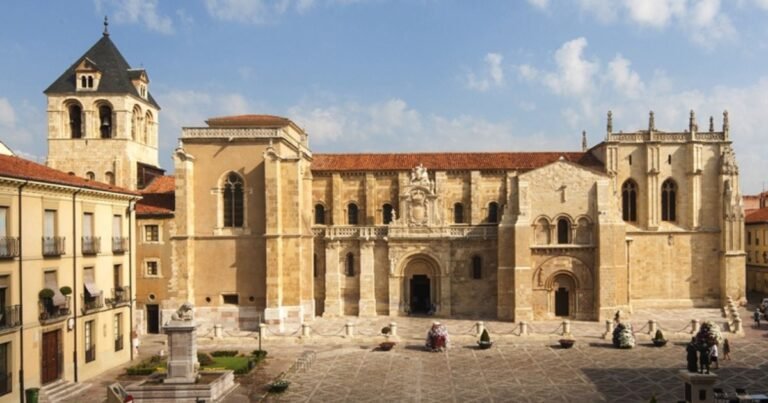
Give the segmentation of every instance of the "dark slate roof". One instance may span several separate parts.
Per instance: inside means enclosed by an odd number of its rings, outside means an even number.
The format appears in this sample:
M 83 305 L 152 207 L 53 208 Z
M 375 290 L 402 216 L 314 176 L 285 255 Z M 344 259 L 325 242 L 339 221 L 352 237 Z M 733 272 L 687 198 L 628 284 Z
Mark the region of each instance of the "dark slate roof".
M 79 58 L 56 80 L 43 92 L 47 94 L 76 93 L 75 70 L 82 60 L 86 58 L 96 65 L 102 75 L 96 93 L 128 93 L 141 98 L 136 88 L 132 83 L 131 79 L 141 73 L 142 69 L 133 70 L 111 40 L 107 33 L 84 54 Z M 146 98 L 155 108 L 160 108 L 150 93 Z

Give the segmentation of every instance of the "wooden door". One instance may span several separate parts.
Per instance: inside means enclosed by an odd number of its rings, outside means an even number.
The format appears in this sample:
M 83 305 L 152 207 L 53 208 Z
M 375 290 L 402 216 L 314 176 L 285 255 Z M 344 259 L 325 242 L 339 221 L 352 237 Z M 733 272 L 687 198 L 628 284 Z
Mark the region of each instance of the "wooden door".
M 58 379 L 60 375 L 59 370 L 60 365 L 59 361 L 60 357 L 59 352 L 60 334 L 61 330 L 57 330 L 49 332 L 43 333 L 42 369 L 42 383 L 45 384 L 49 383 Z
M 160 320 L 159 319 L 159 306 L 155 304 L 146 304 L 147 314 L 147 333 L 152 334 L 156 334 L 160 333 L 159 324 Z
M 555 292 L 555 316 L 569 316 L 569 292 L 567 288 L 561 287 Z

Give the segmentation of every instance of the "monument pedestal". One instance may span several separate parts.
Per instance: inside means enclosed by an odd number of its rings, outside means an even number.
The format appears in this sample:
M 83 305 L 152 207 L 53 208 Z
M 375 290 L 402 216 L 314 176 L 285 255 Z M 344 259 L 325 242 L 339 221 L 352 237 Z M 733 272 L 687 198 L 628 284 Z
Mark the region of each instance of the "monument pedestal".
M 685 402 L 708 403 L 714 403 L 715 401 L 713 387 L 719 377 L 713 373 L 707 374 L 703 374 L 681 370 L 678 376 L 684 380 Z
M 197 372 L 199 365 L 197 359 L 196 334 L 196 325 L 191 321 L 175 321 L 173 320 L 163 327 L 168 337 L 169 354 L 167 378 L 163 382 L 167 384 L 185 384 L 194 383 L 197 378 Z

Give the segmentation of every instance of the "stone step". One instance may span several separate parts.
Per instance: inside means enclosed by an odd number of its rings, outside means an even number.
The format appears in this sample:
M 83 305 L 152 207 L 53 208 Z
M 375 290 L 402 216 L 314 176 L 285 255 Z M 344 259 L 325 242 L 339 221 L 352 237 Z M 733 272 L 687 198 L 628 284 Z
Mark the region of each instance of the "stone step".
M 63 380 L 59 380 L 40 389 L 39 402 L 42 403 L 51 403 L 58 402 L 75 397 L 92 386 L 92 384 L 86 383 L 76 383 Z

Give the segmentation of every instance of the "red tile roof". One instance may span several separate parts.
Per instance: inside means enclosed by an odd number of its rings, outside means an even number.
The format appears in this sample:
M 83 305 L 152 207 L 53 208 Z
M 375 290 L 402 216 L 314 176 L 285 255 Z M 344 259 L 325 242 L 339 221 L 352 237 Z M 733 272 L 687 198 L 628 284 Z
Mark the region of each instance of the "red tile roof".
M 138 217 L 155 216 L 162 216 L 173 215 L 175 208 L 175 180 L 173 176 L 161 176 L 155 178 L 150 184 L 141 191 L 142 199 L 137 202 L 136 207 L 136 213 Z
M 139 195 L 139 193 L 134 191 L 96 181 L 92 181 L 79 177 L 15 156 L 0 155 L 0 176 L 24 180 L 29 180 L 47 183 L 118 193 L 130 195 Z
M 746 215 L 745 219 L 745 223 L 748 224 L 764 223 L 768 223 L 768 206 L 763 208 L 757 209 Z
M 283 127 L 294 124 L 288 119 L 283 117 L 271 115 L 265 115 L 248 114 L 242 115 L 217 117 L 209 118 L 206 122 L 209 127 Z
M 446 153 L 401 153 L 379 154 L 314 154 L 310 170 L 317 172 L 326 171 L 370 171 L 409 170 L 421 163 L 430 170 L 529 170 L 541 167 L 558 160 L 562 156 L 565 160 L 591 167 L 603 167 L 602 163 L 589 153 L 581 152 L 450 152 Z

